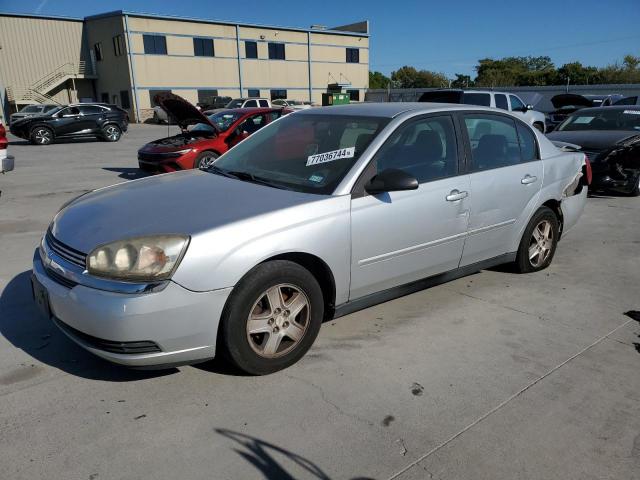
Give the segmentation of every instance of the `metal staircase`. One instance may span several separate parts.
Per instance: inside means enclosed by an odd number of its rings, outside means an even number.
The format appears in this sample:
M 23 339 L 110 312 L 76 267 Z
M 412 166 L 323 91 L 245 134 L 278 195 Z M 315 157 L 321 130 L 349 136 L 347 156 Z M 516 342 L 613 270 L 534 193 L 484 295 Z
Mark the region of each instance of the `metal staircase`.
M 42 103 L 58 103 L 48 94 L 53 90 L 70 79 L 96 78 L 94 73 L 84 60 L 76 63 L 68 62 L 60 66 L 48 74 L 37 80 L 27 87 L 7 87 L 7 100 L 16 105 L 24 105 Z

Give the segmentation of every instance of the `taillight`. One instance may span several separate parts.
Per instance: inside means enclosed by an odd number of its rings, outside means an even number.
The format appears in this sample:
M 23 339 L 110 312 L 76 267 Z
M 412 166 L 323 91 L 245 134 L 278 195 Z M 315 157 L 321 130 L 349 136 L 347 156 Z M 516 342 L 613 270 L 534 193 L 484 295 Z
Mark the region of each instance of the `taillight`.
M 587 185 L 591 185 L 592 181 L 592 169 L 590 161 L 587 155 L 585 153 L 584 158 L 585 164 L 583 167 L 584 172 L 586 179 L 586 183 Z

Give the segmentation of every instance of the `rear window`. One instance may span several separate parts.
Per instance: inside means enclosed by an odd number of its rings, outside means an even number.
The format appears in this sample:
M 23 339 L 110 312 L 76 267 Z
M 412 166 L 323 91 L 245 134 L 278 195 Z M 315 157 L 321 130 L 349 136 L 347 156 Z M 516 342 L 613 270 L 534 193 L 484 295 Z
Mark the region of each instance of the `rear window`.
M 464 102 L 462 103 L 473 105 L 484 106 L 489 107 L 491 103 L 491 99 L 490 94 L 486 93 L 472 93 L 466 92 L 468 93 L 464 93 Z

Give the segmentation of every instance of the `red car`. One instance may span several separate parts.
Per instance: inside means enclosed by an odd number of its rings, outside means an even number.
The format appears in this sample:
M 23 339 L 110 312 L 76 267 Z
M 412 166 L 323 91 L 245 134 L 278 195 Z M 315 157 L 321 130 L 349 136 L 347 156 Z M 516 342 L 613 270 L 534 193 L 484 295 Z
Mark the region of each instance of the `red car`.
M 259 129 L 283 115 L 291 113 L 291 110 L 280 108 L 247 108 L 223 110 L 207 116 L 186 100 L 174 94 L 161 94 L 154 99 L 175 121 L 181 130 L 180 134 L 153 141 L 147 144 L 138 151 L 138 162 L 141 170 L 164 173 L 187 169 L 208 167 L 221 155 Z

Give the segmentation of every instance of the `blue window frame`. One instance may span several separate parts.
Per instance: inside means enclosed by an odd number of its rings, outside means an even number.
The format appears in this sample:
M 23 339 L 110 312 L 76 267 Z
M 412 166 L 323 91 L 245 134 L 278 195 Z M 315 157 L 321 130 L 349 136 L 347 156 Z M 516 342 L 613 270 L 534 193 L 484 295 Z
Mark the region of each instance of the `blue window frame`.
M 285 51 L 285 44 L 281 43 L 268 43 L 269 59 L 282 60 L 286 60 Z
M 250 58 L 257 59 L 258 55 L 257 42 L 253 41 L 245 41 L 245 56 L 246 58 Z
M 213 39 L 207 38 L 193 38 L 194 54 L 195 56 L 210 57 L 214 57 L 214 44 Z
M 144 53 L 148 54 L 167 55 L 166 37 L 162 35 L 148 35 L 143 35 Z
M 357 48 L 346 48 L 346 62 L 349 63 L 359 63 L 359 49 Z

